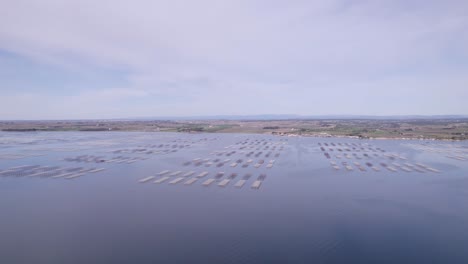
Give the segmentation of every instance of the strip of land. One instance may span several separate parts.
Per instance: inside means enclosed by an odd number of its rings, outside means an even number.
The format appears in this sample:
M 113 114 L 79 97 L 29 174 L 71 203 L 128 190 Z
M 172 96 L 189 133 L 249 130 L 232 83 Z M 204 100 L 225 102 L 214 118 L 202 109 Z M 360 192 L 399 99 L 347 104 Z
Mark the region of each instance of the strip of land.
M 389 119 L 382 120 L 376 119 L 298 119 L 276 120 L 125 120 L 92 120 L 50 121 L 0 121 L 0 130 L 4 131 L 19 132 L 52 131 L 134 131 L 157 132 L 189 132 L 193 133 L 202 132 L 208 133 L 212 132 L 223 133 L 250 133 L 271 134 L 289 136 L 340 137 L 367 138 L 410 139 L 462 140 L 468 139 L 468 118 L 460 119 Z

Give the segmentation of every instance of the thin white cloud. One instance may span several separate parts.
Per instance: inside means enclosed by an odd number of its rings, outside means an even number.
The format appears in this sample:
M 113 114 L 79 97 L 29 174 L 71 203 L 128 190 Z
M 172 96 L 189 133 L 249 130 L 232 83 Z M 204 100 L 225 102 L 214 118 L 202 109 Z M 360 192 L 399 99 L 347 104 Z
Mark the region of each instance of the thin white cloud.
M 107 100 L 108 106 L 89 104 L 93 109 L 85 113 L 74 105 L 60 105 L 58 96 L 31 95 L 87 117 L 117 116 L 123 113 L 113 110 L 127 98 L 137 100 L 147 97 L 155 98 L 158 107 L 142 100 L 142 105 L 123 104 L 126 115 L 177 115 L 221 113 L 255 114 L 263 113 L 332 114 L 405 114 L 468 113 L 468 108 L 452 94 L 464 91 L 465 71 L 468 66 L 468 19 L 464 11 L 468 6 L 465 1 L 426 1 L 420 2 L 392 1 L 168 1 L 31 1 L 19 0 L 0 3 L 0 48 L 25 56 L 37 61 L 68 67 L 91 65 L 110 69 L 126 69 L 128 85 L 120 88 L 102 87 L 102 91 L 77 91 L 80 102 L 113 94 L 122 95 Z M 413 96 L 412 101 L 402 100 L 397 108 L 382 96 L 397 92 L 411 94 L 424 94 L 424 98 Z M 14 117 L 23 118 L 33 113 L 24 110 L 11 113 Z M 55 115 L 45 110 L 39 114 L 44 117 Z M 367 102 L 372 101 L 367 108 L 362 105 L 364 94 Z M 3 103 L 0 109 L 2 115 L 8 111 Z M 444 99 L 443 104 L 437 105 L 441 92 Z M 334 108 L 327 107 L 330 103 L 339 102 Z

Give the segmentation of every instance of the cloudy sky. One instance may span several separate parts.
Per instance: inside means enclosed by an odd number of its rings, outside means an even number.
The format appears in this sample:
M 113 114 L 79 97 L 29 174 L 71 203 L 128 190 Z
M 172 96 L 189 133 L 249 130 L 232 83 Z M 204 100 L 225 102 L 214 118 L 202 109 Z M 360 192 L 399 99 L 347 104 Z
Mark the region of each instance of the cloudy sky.
M 383 1 L 320 0 L 315 1 L 235 0 L 160 1 L 156 0 L 110 1 L 80 0 L 2 0 L 0 6 L 0 119 L 36 119 L 115 118 L 161 116 L 278 114 L 326 115 L 345 114 L 349 115 L 468 114 L 468 1 L 407 1 L 403 0 Z

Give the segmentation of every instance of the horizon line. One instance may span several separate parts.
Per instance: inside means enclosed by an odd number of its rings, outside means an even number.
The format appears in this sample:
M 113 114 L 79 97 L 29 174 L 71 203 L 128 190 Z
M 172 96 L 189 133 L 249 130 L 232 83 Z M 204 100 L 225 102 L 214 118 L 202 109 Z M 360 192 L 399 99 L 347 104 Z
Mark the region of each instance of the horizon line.
M 49 119 L 46 118 L 42 119 L 0 119 L 0 122 L 35 121 L 147 121 L 154 120 L 161 121 L 184 120 L 237 120 L 241 121 L 246 119 L 251 120 L 288 120 L 311 119 L 434 119 L 441 118 L 452 119 L 461 118 L 463 119 L 468 118 L 468 114 L 448 114 L 426 115 L 417 114 L 399 115 L 348 115 L 344 114 L 342 115 L 338 114 L 334 115 L 310 115 L 288 114 L 259 114 L 257 115 L 204 115 L 182 116 L 177 116 L 133 117 L 100 118 L 78 118 L 62 119 L 64 118 L 56 119 L 53 118 Z

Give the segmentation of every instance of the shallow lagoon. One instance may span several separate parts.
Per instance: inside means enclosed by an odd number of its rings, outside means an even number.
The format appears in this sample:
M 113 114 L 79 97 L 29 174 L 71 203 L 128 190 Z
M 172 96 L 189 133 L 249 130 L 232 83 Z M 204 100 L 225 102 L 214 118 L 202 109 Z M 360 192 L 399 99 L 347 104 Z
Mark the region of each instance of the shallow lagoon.
M 463 156 L 468 153 L 468 143 L 382 140 L 358 140 L 338 138 L 308 138 L 239 134 L 202 134 L 115 132 L 55 132 L 51 133 L 0 133 L 0 170 L 4 171 L 17 166 L 31 165 L 92 168 L 106 168 L 102 171 L 71 179 L 44 177 L 0 176 L 0 263 L 310 263 L 468 263 L 468 160 L 453 159 L 452 155 Z M 164 170 L 177 171 L 209 171 L 208 175 L 191 185 L 147 182 L 139 183 L 144 177 L 153 176 Z M 383 167 L 382 162 L 391 166 L 420 163 L 441 172 L 391 171 Z M 220 167 L 194 164 L 194 158 L 216 160 L 232 159 Z M 88 155 L 103 157 L 106 162 L 77 162 L 63 159 Z M 226 173 L 208 188 L 202 185 L 205 179 L 213 178 L 219 170 Z M 118 156 L 139 159 L 132 163 L 107 162 Z M 259 189 L 252 189 L 251 185 L 261 173 L 267 175 Z M 253 175 L 241 189 L 233 185 L 247 173 Z M 238 174 L 226 187 L 217 186 L 220 180 L 228 178 L 233 172 Z M 255 160 L 247 167 L 228 165 L 240 158 L 243 164 L 249 159 Z M 367 161 L 379 167 L 381 171 L 375 171 L 364 165 Z M 252 166 L 261 159 L 266 162 L 259 168 Z M 270 159 L 275 159 L 273 168 L 265 168 Z M 329 161 L 335 161 L 341 169 L 334 170 Z M 345 148 L 356 155 L 346 159 Z M 352 166 L 352 171 L 346 170 L 343 162 Z M 366 171 L 359 170 L 354 162 L 361 164 Z M 326 159 L 322 145 L 332 158 Z M 391 159 L 388 154 L 404 157 Z

